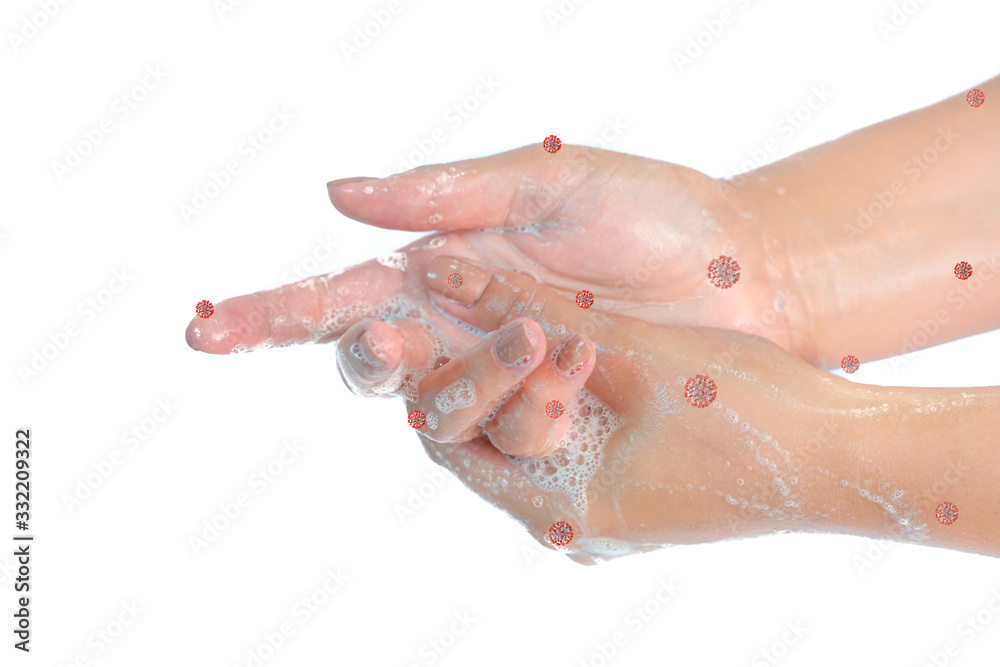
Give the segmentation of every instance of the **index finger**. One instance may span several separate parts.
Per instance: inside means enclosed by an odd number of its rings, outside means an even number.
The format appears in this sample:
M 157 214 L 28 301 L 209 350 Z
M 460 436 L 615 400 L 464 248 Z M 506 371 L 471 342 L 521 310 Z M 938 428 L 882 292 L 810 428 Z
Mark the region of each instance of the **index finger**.
M 376 314 L 393 296 L 404 293 L 406 273 L 385 266 L 373 259 L 343 271 L 311 277 L 274 289 L 261 291 L 224 300 L 218 303 L 210 316 L 206 320 L 196 315 L 186 329 L 186 341 L 192 349 L 212 354 L 226 354 L 332 340 L 338 338 L 358 321 Z M 396 304 L 404 302 L 397 295 Z

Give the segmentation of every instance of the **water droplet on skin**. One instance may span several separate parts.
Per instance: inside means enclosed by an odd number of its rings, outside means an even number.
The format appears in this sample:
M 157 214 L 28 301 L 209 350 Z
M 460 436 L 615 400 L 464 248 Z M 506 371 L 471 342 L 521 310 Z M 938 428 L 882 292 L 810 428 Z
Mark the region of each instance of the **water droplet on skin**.
M 742 479 L 737 479 L 736 481 L 737 485 L 742 485 L 744 484 L 744 480 Z
M 368 186 L 364 187 L 363 192 L 366 194 L 373 194 L 374 190 L 373 186 Z

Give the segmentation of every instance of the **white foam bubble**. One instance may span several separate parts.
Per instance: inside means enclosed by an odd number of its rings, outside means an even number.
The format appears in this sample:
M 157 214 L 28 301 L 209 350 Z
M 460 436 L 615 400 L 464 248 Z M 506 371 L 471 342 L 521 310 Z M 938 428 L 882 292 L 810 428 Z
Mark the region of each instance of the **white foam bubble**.
M 426 415 L 426 424 L 430 430 L 436 430 L 438 426 L 438 418 L 437 414 L 433 411 L 429 411 Z
M 376 258 L 376 261 L 380 264 L 389 268 L 405 271 L 408 264 L 408 258 L 405 252 L 392 252 Z
M 626 542 L 612 538 L 604 537 L 595 537 L 593 538 L 582 538 L 577 541 L 577 546 L 585 551 L 590 555 L 613 556 L 620 556 L 632 553 L 632 547 Z
M 467 378 L 463 378 L 452 383 L 440 391 L 435 398 L 435 405 L 443 414 L 447 414 L 457 409 L 461 409 L 471 407 L 476 404 L 476 395 L 475 386 L 473 382 Z
M 507 459 L 516 464 L 541 491 L 557 491 L 565 495 L 572 503 L 575 510 L 581 515 L 586 514 L 587 504 L 586 487 L 603 460 L 605 445 L 612 434 L 624 424 L 624 419 L 613 411 L 596 396 L 584 388 L 580 391 L 567 408 L 566 414 L 569 418 L 569 426 L 556 451 L 547 457 L 535 460 L 506 455 Z

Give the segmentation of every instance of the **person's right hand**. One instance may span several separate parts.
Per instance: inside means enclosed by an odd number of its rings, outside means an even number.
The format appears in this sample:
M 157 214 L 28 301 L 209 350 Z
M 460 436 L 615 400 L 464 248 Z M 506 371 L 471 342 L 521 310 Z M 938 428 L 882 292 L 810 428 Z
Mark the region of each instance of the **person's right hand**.
M 547 535 L 554 522 L 568 522 L 575 537 L 565 546 L 574 561 L 588 563 L 674 544 L 696 543 L 783 530 L 852 530 L 890 524 L 913 509 L 901 506 L 881 514 L 854 488 L 840 485 L 840 478 L 857 474 L 839 453 L 849 450 L 838 436 L 820 453 L 805 445 L 832 411 L 853 405 L 852 384 L 817 370 L 765 339 L 729 330 L 652 325 L 627 316 L 610 314 L 589 337 L 581 336 L 578 353 L 561 373 L 557 360 L 567 339 L 590 324 L 586 311 L 525 276 L 442 256 L 429 267 L 435 277 L 457 270 L 479 287 L 457 296 L 442 278 L 429 279 L 437 307 L 489 333 L 479 345 L 441 365 L 430 352 L 434 337 L 419 324 L 405 319 L 389 324 L 375 320 L 359 322 L 339 341 L 338 366 L 360 394 L 408 375 L 398 393 L 407 399 L 406 409 L 431 459 L 452 471 L 468 487 L 522 523 L 538 541 L 552 547 Z M 714 360 L 735 342 L 743 348 L 738 369 L 722 368 Z M 546 414 L 548 403 L 557 398 L 566 410 L 556 418 Z M 709 379 L 702 393 L 693 390 Z

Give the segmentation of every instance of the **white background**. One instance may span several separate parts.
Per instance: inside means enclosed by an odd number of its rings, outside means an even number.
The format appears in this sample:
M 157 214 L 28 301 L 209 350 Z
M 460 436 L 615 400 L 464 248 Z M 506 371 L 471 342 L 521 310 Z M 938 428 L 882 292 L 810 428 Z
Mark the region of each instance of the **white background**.
M 220 13 L 221 3 L 67 2 L 46 19 L 38 2 L 11 0 L 3 10 L 0 310 L 3 314 L 2 517 L 12 515 L 14 429 L 31 427 L 33 444 L 33 653 L 12 650 L 13 547 L 0 550 L 2 665 L 254 665 L 249 655 L 287 620 L 295 632 L 263 665 L 491 665 L 765 665 L 758 652 L 781 640 L 789 622 L 807 629 L 777 665 L 921 665 L 953 639 L 961 651 L 946 664 L 987 665 L 1000 653 L 1000 618 L 984 611 L 982 631 L 962 634 L 959 625 L 1000 594 L 1000 568 L 995 558 L 845 537 L 790 535 L 670 549 L 586 568 L 541 548 L 518 526 L 449 476 L 406 522 L 396 512 L 435 470 L 404 420 L 400 402 L 356 399 L 340 382 L 331 345 L 225 357 L 194 353 L 183 340 L 195 304 L 277 286 L 295 266 L 320 274 L 395 249 L 416 235 L 369 228 L 340 216 L 328 203 L 325 182 L 338 177 L 391 174 L 439 126 L 448 136 L 423 162 L 442 162 L 496 153 L 557 135 L 566 143 L 591 144 L 610 120 L 625 127 L 609 148 L 693 166 L 715 176 L 728 176 L 771 136 L 779 141 L 773 160 L 973 87 L 997 74 L 996 37 L 1000 4 L 988 1 L 910 2 L 899 30 L 882 34 L 895 5 L 885 0 L 708 2 L 564 1 L 565 20 L 552 22 L 559 3 L 403 0 L 399 13 L 350 59 L 341 50 L 389 3 L 247 2 Z M 865 362 L 851 380 L 879 385 L 1000 385 L 995 331 L 911 356 L 902 364 Z M 230 159 L 242 160 L 243 170 L 189 223 L 178 211 Z M 243 491 L 253 502 L 198 556 L 188 541 Z M 689 66 L 678 69 L 673 57 L 726 8 L 735 17 Z M 247 479 L 292 440 L 304 449 L 259 496 Z M 788 139 L 775 126 L 821 84 L 834 94 Z M 266 126 L 276 107 L 294 113 L 294 120 L 250 162 L 239 145 Z M 124 459 L 88 498 L 70 511 L 63 500 L 117 449 Z M 81 329 L 27 382 L 17 371 L 71 322 Z M 68 175 L 53 170 L 106 117 L 114 128 Z M 490 75 L 499 85 L 457 128 L 444 115 Z M 348 580 L 305 620 L 292 609 L 338 569 Z M 123 119 L 114 100 L 142 84 L 147 66 L 167 73 Z M 123 269 L 132 279 L 92 318 L 82 309 Z M 108 646 L 98 638 L 132 602 L 142 611 Z M 596 647 L 620 630 L 627 642 L 606 662 Z M 452 644 L 447 633 L 456 613 L 475 619 Z M 122 442 L 124 432 L 146 426 L 149 433 L 133 452 Z M 666 605 L 654 602 L 662 578 L 680 589 Z M 150 421 L 159 399 L 178 406 L 162 423 Z M 648 623 L 628 614 L 648 602 Z M 450 644 L 443 654 L 429 653 L 427 641 Z

